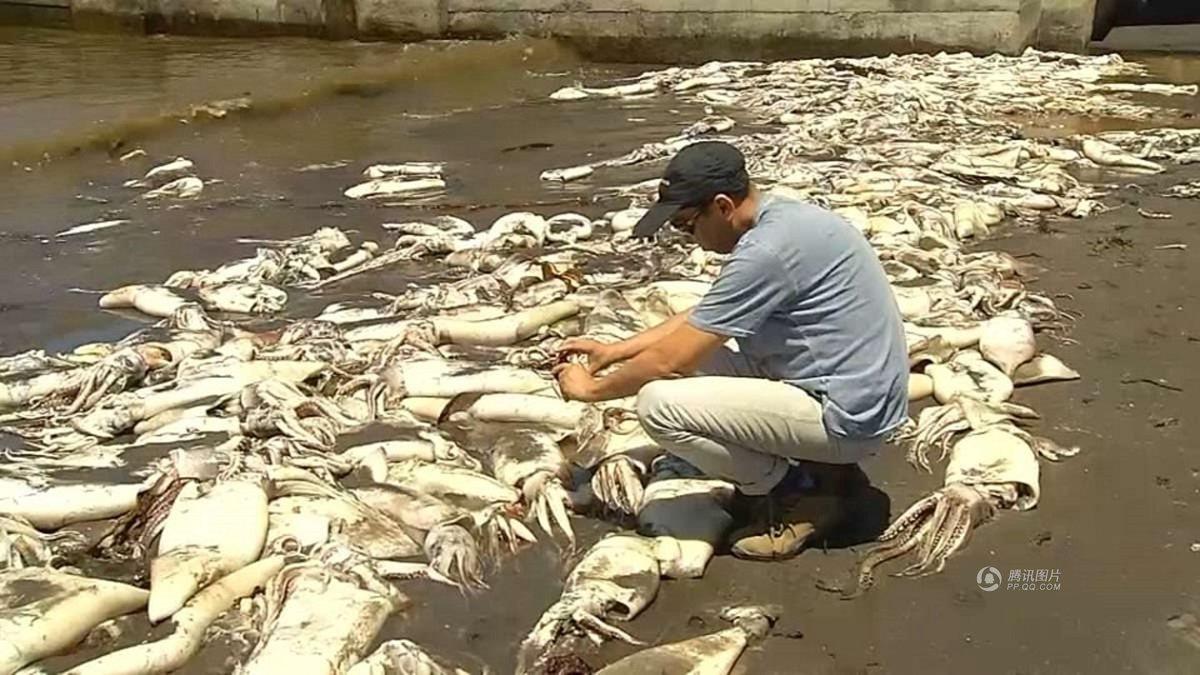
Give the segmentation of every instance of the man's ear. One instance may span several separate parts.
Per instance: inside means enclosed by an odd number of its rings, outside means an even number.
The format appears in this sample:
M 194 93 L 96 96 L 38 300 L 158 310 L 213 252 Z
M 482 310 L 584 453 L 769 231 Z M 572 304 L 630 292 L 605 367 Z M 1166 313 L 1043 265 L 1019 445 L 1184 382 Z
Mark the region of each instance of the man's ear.
M 720 212 L 723 216 L 728 217 L 736 210 L 736 205 L 730 196 L 723 194 L 718 194 L 714 199 Z

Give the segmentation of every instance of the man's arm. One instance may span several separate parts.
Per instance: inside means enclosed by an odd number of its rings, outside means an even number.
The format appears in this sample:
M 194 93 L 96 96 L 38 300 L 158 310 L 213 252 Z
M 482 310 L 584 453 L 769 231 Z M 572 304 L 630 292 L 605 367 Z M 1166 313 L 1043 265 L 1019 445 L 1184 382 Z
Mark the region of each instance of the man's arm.
M 658 324 L 616 344 L 618 355 L 617 361 L 624 361 L 635 357 L 647 349 L 668 338 L 681 327 L 688 325 L 687 320 L 691 313 L 690 309 L 679 313 Z
M 669 325 L 674 327 L 666 335 L 643 348 L 614 372 L 602 378 L 594 378 L 580 366 L 569 364 L 558 369 L 564 397 L 584 401 L 604 401 L 636 394 L 642 386 L 653 380 L 692 373 L 704 362 L 706 358 L 726 341 L 725 337 L 696 328 L 677 316 L 639 336 L 650 335 Z
M 587 357 L 588 371 L 593 374 L 605 369 L 612 364 L 622 362 L 634 357 L 655 343 L 667 337 L 678 328 L 686 323 L 690 310 L 668 319 L 653 327 L 624 340 L 613 343 L 604 343 L 588 338 L 568 338 L 559 347 L 560 354 L 581 354 Z

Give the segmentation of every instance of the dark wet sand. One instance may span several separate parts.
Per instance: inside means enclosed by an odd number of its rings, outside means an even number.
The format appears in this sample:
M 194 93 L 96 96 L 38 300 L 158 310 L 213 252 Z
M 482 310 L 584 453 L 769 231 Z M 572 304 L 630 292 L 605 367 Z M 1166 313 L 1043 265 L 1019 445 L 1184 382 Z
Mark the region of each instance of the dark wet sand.
M 746 673 L 1194 673 L 1200 671 L 1200 650 L 1167 625 L 1172 616 L 1200 613 L 1200 553 L 1188 550 L 1200 537 L 1200 463 L 1187 436 L 1200 383 L 1195 365 L 1200 344 L 1197 304 L 1200 202 L 1154 197 L 1162 186 L 1200 176 L 1193 167 L 1151 179 L 1108 177 L 1122 188 L 1110 200 L 1127 204 L 1096 219 L 1048 222 L 1042 231 L 1005 231 L 982 247 L 1007 250 L 1045 269 L 1031 286 L 1081 315 L 1066 344 L 1042 335 L 1041 344 L 1084 374 L 1083 380 L 1021 390 L 1015 398 L 1040 410 L 1046 435 L 1084 447 L 1080 457 L 1044 467 L 1042 504 L 1032 513 L 1005 513 L 981 529 L 941 575 L 918 580 L 887 578 L 862 599 L 848 603 L 819 588 L 845 584 L 863 546 L 810 551 L 788 564 L 753 564 L 719 556 L 703 580 L 666 582 L 659 599 L 628 629 L 650 643 L 678 639 L 722 628 L 715 612 L 728 603 L 783 603 L 784 613 L 775 635 L 748 653 L 740 667 Z M 660 99 L 648 103 L 596 102 L 550 106 L 535 100 L 565 83 L 625 72 L 578 64 L 559 54 L 527 63 L 508 54 L 481 91 L 474 75 L 434 67 L 406 83 L 353 88 L 284 114 L 247 115 L 208 124 L 174 125 L 127 141 L 162 161 L 182 154 L 196 161 L 202 177 L 224 180 L 181 208 L 146 207 L 119 185 L 151 164 L 120 165 L 99 151 L 0 172 L 0 354 L 29 348 L 66 349 L 87 341 L 117 339 L 138 322 L 94 309 L 95 296 L 66 293 L 67 287 L 105 288 L 125 283 L 160 280 L 176 269 L 209 266 L 252 252 L 253 246 L 232 244 L 237 236 L 286 237 L 334 224 L 386 242 L 378 224 L 439 209 L 467 216 L 481 226 L 519 204 L 577 200 L 597 185 L 630 182 L 655 174 L 651 166 L 558 189 L 536 181 L 540 170 L 622 153 L 642 142 L 661 139 L 701 116 L 699 109 Z M 489 580 L 493 589 L 470 599 L 434 585 L 408 584 L 413 607 L 390 622 L 383 636 L 412 638 L 437 653 L 511 673 L 517 643 L 556 597 L 569 564 L 547 543 L 509 560 Z M 451 189 L 439 202 L 416 209 L 352 203 L 339 195 L 370 162 L 445 160 Z M 938 482 L 907 467 L 899 450 L 889 450 L 863 467 L 878 490 L 846 540 L 862 540 Z M 974 579 L 982 567 L 1059 570 L 1061 590 L 981 592 Z M 427 270 L 415 266 L 335 288 L 315 303 L 292 300 L 292 312 L 373 288 L 391 291 Z M 132 224 L 59 242 L 47 235 L 73 225 L 109 217 L 130 217 Z M 227 649 L 219 640 L 181 672 L 225 673 Z M 585 657 L 598 666 L 629 650 L 611 645 Z M 345 167 L 300 174 L 299 166 L 348 159 Z M 577 521 L 586 545 L 608 526 Z M 1175 213 L 1172 220 L 1150 220 L 1137 215 L 1137 207 Z M 567 205 L 532 210 L 599 212 L 605 205 Z M 549 149 L 505 151 L 527 143 L 553 143 Z M 1172 389 L 1122 379 L 1163 378 Z M 1154 249 L 1169 243 L 1188 243 L 1188 251 Z M 465 212 L 466 204 L 509 205 Z M 529 78 L 525 69 L 551 74 Z

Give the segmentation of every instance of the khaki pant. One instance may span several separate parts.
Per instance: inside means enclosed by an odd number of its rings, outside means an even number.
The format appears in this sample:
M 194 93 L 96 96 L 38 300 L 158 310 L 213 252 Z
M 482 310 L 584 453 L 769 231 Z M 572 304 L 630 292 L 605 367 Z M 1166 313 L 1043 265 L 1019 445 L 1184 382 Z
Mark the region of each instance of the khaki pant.
M 880 449 L 883 440 L 853 440 L 839 438 L 825 432 L 820 402 L 796 386 L 763 377 L 762 368 L 743 355 L 723 347 L 696 376 L 656 381 L 644 385 L 638 394 L 637 409 L 639 420 L 649 436 L 668 451 L 709 475 L 734 482 L 745 495 L 767 494 L 786 474 L 791 459 L 838 464 L 855 464 Z

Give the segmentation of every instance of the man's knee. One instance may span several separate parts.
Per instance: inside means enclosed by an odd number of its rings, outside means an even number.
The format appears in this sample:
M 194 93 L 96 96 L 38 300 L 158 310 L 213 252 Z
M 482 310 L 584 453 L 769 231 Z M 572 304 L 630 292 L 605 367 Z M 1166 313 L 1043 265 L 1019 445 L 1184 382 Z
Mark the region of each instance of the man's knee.
M 673 387 L 671 381 L 657 380 L 646 384 L 638 391 L 636 407 L 639 421 L 648 434 L 653 437 L 668 431 L 671 427 L 669 411 L 671 398 L 670 393 Z

